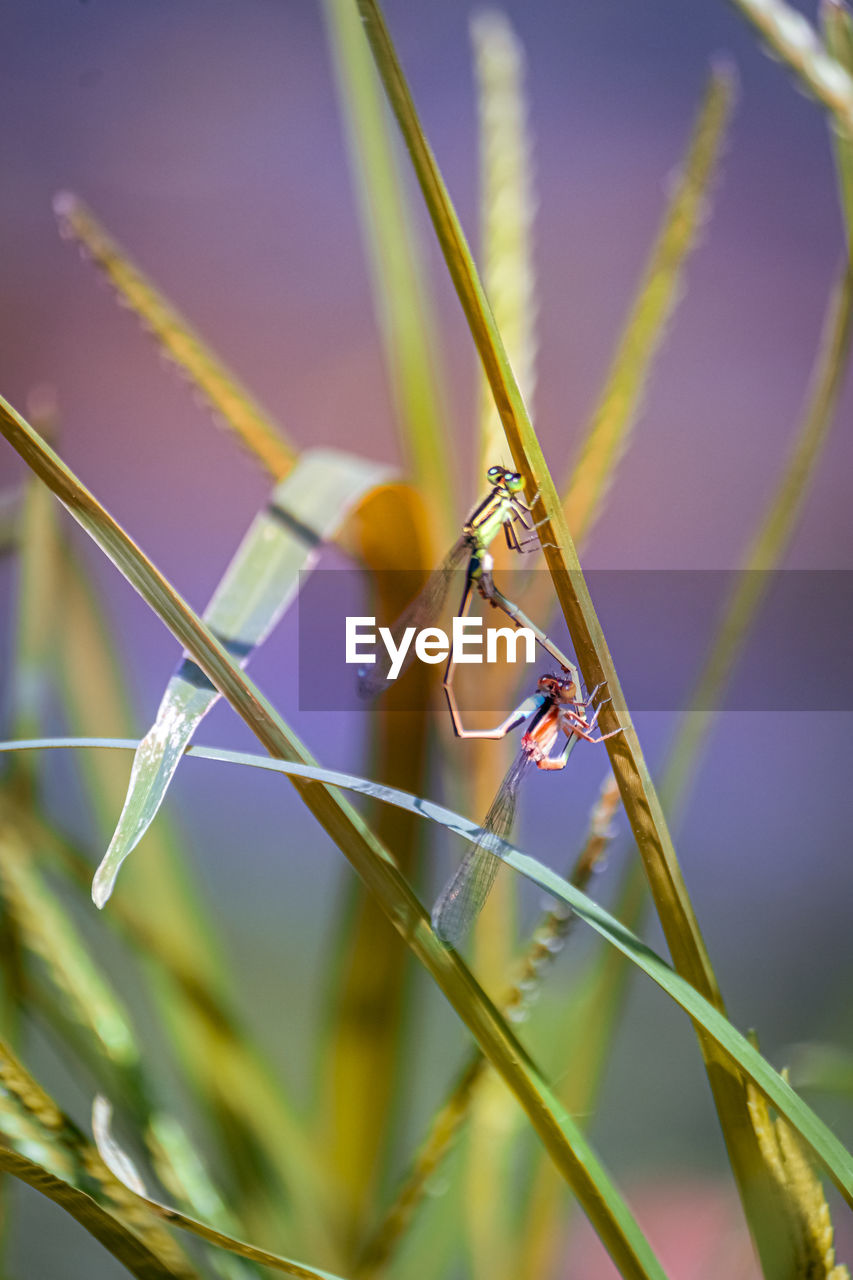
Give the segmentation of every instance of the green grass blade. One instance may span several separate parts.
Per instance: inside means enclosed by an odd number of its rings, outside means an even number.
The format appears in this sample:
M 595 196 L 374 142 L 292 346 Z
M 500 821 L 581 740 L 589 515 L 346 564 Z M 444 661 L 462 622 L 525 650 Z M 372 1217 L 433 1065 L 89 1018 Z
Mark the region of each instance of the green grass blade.
M 843 0 L 821 0 L 820 12 L 823 34 L 828 51 L 849 74 L 853 74 L 853 15 Z M 833 137 L 842 209 L 847 229 L 848 253 L 853 242 L 853 137 L 834 129 Z
M 600 723 L 603 733 L 622 729 L 606 746 L 676 969 L 721 1010 L 722 1000 L 697 921 L 682 878 L 666 822 L 625 703 L 614 666 L 585 581 L 559 499 L 506 354 L 455 211 L 422 130 L 401 67 L 375 0 L 357 0 L 382 79 L 408 148 L 447 265 L 493 393 L 517 469 L 524 475 L 528 493 L 539 495 L 533 511 L 540 518 L 539 533 L 557 594 L 587 688 L 606 685 L 613 701 L 603 706 Z M 702 1032 L 698 1034 L 717 1110 L 748 1221 L 768 1276 L 791 1264 L 779 1202 L 750 1125 L 742 1081 Z
M 227 1250 L 241 1258 L 259 1263 L 274 1271 L 308 1280 L 340 1280 L 329 1272 L 317 1270 L 232 1237 L 150 1197 L 143 1181 L 129 1157 L 115 1140 L 110 1129 L 112 1109 L 108 1101 L 101 1095 L 94 1100 L 92 1126 L 99 1154 L 116 1179 L 147 1208 L 172 1225 L 190 1233 L 218 1248 Z
M 335 450 L 320 449 L 304 453 L 284 480 L 275 488 L 266 507 L 256 516 L 229 565 L 204 614 L 204 620 L 230 652 L 244 665 L 284 614 L 297 595 L 301 572 L 314 566 L 322 543 L 332 538 L 364 495 L 388 479 L 388 469 Z M 152 727 L 145 736 L 134 759 L 126 800 L 108 849 L 96 873 L 92 890 L 95 905 L 102 907 L 111 894 L 120 867 L 144 835 L 161 806 L 185 748 L 220 695 L 193 663 L 185 658 L 169 682 Z
M 94 1146 L 34 1080 L 5 1043 L 0 1040 L 0 1167 L 18 1176 L 58 1202 L 135 1273 L 156 1280 L 199 1280 L 196 1272 L 174 1240 L 150 1212 L 138 1203 L 100 1158 Z M 149 1268 L 138 1273 L 133 1266 Z
M 535 286 L 533 261 L 532 228 L 535 200 L 524 82 L 524 51 L 507 17 L 497 10 L 483 10 L 470 19 L 478 95 L 481 204 L 481 237 L 484 285 L 523 393 L 529 405 L 535 391 Z M 478 478 L 507 452 L 505 437 L 488 385 L 483 385 L 481 394 Z
M 119 911 L 111 914 L 144 963 L 154 999 L 187 1079 L 222 1150 L 223 1162 L 232 1172 L 231 1203 L 264 1230 L 270 1224 L 299 1231 L 301 1246 L 313 1250 L 327 1240 L 334 1207 L 327 1196 L 326 1179 L 298 1110 L 287 1097 L 280 1074 L 274 1072 L 239 1018 L 214 938 L 184 852 L 168 814 L 162 814 L 147 834 L 145 856 L 131 861 L 126 869 Z M 60 689 L 68 720 L 78 732 L 106 731 L 130 735 L 136 719 L 115 658 L 120 648 L 70 540 L 64 540 L 62 642 L 58 650 Z M 90 805 L 106 843 L 127 790 L 127 766 L 116 752 L 83 753 L 80 769 Z M 64 871 L 70 871 L 76 887 L 90 888 L 90 857 L 69 859 L 68 843 L 18 809 L 15 821 L 46 849 L 54 849 Z M 157 900 L 157 912 L 145 911 L 144 904 Z
M 6 911 L 15 922 L 20 943 L 41 962 L 45 975 L 64 1000 L 54 1008 L 43 1009 L 39 991 L 28 990 L 27 1012 L 47 1013 L 50 1035 L 58 1038 L 62 1056 L 81 1060 L 101 1087 L 121 1088 L 123 1100 L 151 1136 L 157 1134 L 179 1136 L 176 1123 L 155 1107 L 156 1088 L 148 1076 L 128 1015 L 103 973 L 92 958 L 75 924 L 45 883 L 22 829 L 15 821 L 15 807 L 0 800 L 0 882 Z M 157 1141 L 158 1165 L 167 1181 L 193 1204 L 195 1196 L 204 1190 L 203 1202 L 208 1204 L 214 1193 L 198 1159 L 191 1167 L 186 1159 L 176 1162 L 177 1140 L 166 1146 L 164 1141 Z M 229 1263 L 226 1280 L 241 1280 L 247 1272 L 235 1272 Z M 184 1169 L 193 1176 L 182 1177 Z
M 508 842 L 493 837 L 494 850 L 507 865 L 565 905 L 647 975 L 719 1045 L 729 1060 L 751 1081 L 803 1139 L 853 1208 L 853 1156 L 815 1113 L 794 1092 L 785 1079 L 758 1053 L 753 1044 L 730 1023 L 723 1013 L 612 914 L 560 876 Z M 341 788 L 369 796 L 421 816 L 473 844 L 482 839 L 483 831 L 476 823 L 438 803 L 353 775 L 300 760 L 264 757 L 223 749 L 193 746 L 186 751 L 189 755 L 282 773 L 296 782 L 301 779 L 330 788 Z M 0 751 L 91 747 L 131 749 L 135 743 L 100 739 L 50 739 L 0 743 Z M 458 956 L 451 949 L 438 948 L 445 959 L 464 972 Z M 469 974 L 469 985 L 476 986 Z
M 447 997 L 523 1107 L 559 1169 L 574 1190 L 609 1253 L 627 1277 L 663 1277 L 662 1270 L 632 1215 L 576 1124 L 560 1106 L 506 1024 L 457 955 L 443 948 L 430 928 L 428 917 L 388 853 L 357 813 L 335 790 L 294 779 L 294 785 L 305 803 L 380 902 L 384 912 Z M 36 472 L 167 626 L 275 758 L 313 763 L 306 749 L 206 627 L 107 512 L 22 417 L 0 397 L 0 431 L 28 465 Z
M 845 135 L 853 138 L 853 80 L 843 66 L 826 52 L 813 28 L 804 15 L 782 0 L 729 0 L 733 5 L 755 28 L 768 48 L 797 78 L 801 86 L 831 112 Z
M 417 230 L 395 156 L 383 98 L 361 26 L 349 0 L 324 0 L 324 10 L 360 212 L 367 258 L 370 265 L 374 302 L 407 470 L 422 493 L 430 496 L 433 550 L 450 544 L 455 536 L 454 470 L 445 463 L 451 452 L 440 394 L 444 381 L 438 359 L 437 326 L 429 297 Z
M 840 389 L 849 363 L 853 283 L 850 268 L 844 269 L 830 300 L 805 412 L 788 462 L 740 566 L 747 571 L 739 581 L 719 623 L 706 660 L 667 755 L 661 788 L 668 812 L 679 812 L 685 802 L 729 679 L 758 614 L 771 571 L 779 565 L 792 538 L 819 463 L 834 416 Z M 593 1110 L 604 1061 L 614 1034 L 629 975 L 619 957 L 605 953 L 594 962 L 584 981 L 575 1016 L 569 1020 L 563 1045 L 568 1065 L 561 1097 L 573 1113 L 586 1114 Z M 541 1168 L 535 1182 L 535 1219 L 518 1257 L 532 1260 L 525 1276 L 536 1276 L 553 1239 L 551 1220 L 545 1202 L 555 1211 L 559 1199 L 548 1169 Z M 629 865 L 614 913 L 630 928 L 638 928 L 646 902 L 646 885 L 640 866 Z M 585 1028 L 580 1042 L 572 1033 L 577 1024 Z
M 153 1109 L 156 1091 L 147 1075 L 127 1013 L 106 978 L 91 957 L 74 923 L 42 879 L 21 830 L 0 800 L 0 880 L 6 909 L 16 924 L 21 944 L 39 959 L 51 984 L 64 999 L 50 1019 L 50 1034 L 59 1037 L 62 1055 L 67 1059 L 69 1052 L 83 1061 L 101 1087 L 120 1087 L 124 1101 L 151 1134 L 172 1135 L 172 1142 L 157 1141 L 158 1167 L 166 1179 L 192 1204 L 199 1195 L 207 1205 L 215 1195 L 200 1161 L 175 1160 L 179 1154 L 177 1125 L 167 1115 Z M 229 1267 L 226 1280 L 241 1280 L 239 1275 Z M 30 992 L 29 1012 L 40 1003 Z M 85 1038 L 77 1044 L 77 1029 Z
M 295 460 L 296 451 L 238 380 L 223 366 L 184 319 L 158 292 L 100 224 L 91 211 L 74 194 L 63 192 L 55 197 L 54 206 L 62 235 L 77 242 L 104 273 L 121 298 L 133 311 L 169 357 L 209 404 L 218 420 L 238 437 L 251 455 L 277 480 L 286 475 Z
M 12 1175 L 52 1201 L 74 1218 L 117 1259 L 128 1272 L 139 1280 L 176 1280 L 177 1273 L 169 1267 L 132 1232 L 103 1208 L 91 1196 L 70 1184 L 33 1160 L 0 1144 L 0 1169 Z

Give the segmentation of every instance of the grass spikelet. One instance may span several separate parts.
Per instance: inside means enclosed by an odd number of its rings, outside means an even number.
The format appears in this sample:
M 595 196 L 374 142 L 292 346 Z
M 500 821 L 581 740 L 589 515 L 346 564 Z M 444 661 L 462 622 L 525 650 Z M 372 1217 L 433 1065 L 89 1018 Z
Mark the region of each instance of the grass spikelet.
M 803 418 L 779 483 L 742 560 L 739 574 L 670 752 L 661 788 L 670 812 L 684 802 L 691 777 L 726 687 L 771 581 L 770 571 L 780 565 L 796 527 L 834 420 L 835 411 L 848 369 L 853 335 L 853 265 L 845 265 L 830 297 Z
M 850 1273 L 845 1265 L 836 1263 L 833 1226 L 828 1205 L 821 1185 L 804 1150 L 789 1126 L 780 1118 L 772 1118 L 767 1102 L 751 1085 L 747 1085 L 750 1117 L 764 1157 L 789 1207 L 789 1229 L 794 1237 L 798 1266 L 797 1274 L 810 1280 L 850 1280 Z
M 734 102 L 736 82 L 732 68 L 721 64 L 713 69 L 685 156 L 674 181 L 671 196 L 633 304 L 614 355 L 599 403 L 585 432 L 580 454 L 569 478 L 564 499 L 565 516 L 577 542 L 584 542 L 599 515 L 620 459 L 627 448 L 652 365 L 666 335 L 667 324 L 680 297 L 685 267 L 692 250 L 696 247 L 707 213 L 709 192 L 719 164 L 722 147 Z
M 478 97 L 480 173 L 481 238 L 484 286 L 523 394 L 530 405 L 535 389 L 535 283 L 531 234 L 535 204 L 533 185 L 532 154 L 524 81 L 525 53 L 506 16 L 495 9 L 475 13 L 471 23 Z M 506 453 L 506 439 L 488 384 L 481 385 L 479 476 Z
M 853 75 L 853 15 L 844 0 L 821 0 L 820 14 L 825 42 L 830 53 L 846 70 L 849 74 Z M 848 238 L 848 253 L 853 242 L 853 138 L 835 128 L 833 138 L 837 165 L 842 208 L 846 223 Z
M 445 466 L 449 448 L 445 409 L 441 399 L 442 378 L 439 358 L 438 329 L 427 285 L 418 231 L 402 179 L 379 83 L 352 0 L 323 0 L 357 197 L 375 305 L 395 410 L 397 428 L 410 476 L 423 494 L 429 494 L 434 554 L 454 537 L 455 475 Z
M 843 65 L 826 52 L 816 32 L 805 16 L 782 0 L 731 0 L 735 7 L 756 29 L 768 47 L 797 77 L 799 84 L 831 112 L 846 136 L 853 137 L 853 79 Z
M 71 192 L 61 192 L 55 197 L 54 206 L 62 235 L 77 242 L 105 274 L 123 302 L 132 310 L 181 372 L 209 405 L 220 423 L 237 436 L 252 456 L 277 480 L 287 474 L 295 458 L 294 449 L 238 380 L 223 366 L 184 319 L 159 293 L 110 236 L 87 207 Z

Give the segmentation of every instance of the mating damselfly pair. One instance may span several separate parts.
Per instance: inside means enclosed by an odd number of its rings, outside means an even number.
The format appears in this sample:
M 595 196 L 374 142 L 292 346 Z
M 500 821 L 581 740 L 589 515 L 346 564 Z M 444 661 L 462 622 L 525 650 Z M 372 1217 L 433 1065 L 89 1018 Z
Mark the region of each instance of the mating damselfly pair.
M 540 676 L 535 693 L 522 701 L 499 726 L 484 730 L 468 730 L 463 725 L 453 689 L 456 662 L 453 649 L 448 657 L 443 685 L 455 734 L 462 739 L 501 739 L 528 721 L 519 753 L 508 770 L 482 825 L 480 836 L 436 900 L 432 913 L 433 927 L 444 942 L 455 945 L 461 940 L 485 903 L 500 865 L 499 850 L 512 831 L 520 785 L 530 766 L 550 771 L 564 769 L 577 741 L 601 742 L 622 730 L 603 735 L 594 733 L 604 699 L 596 701 L 600 686 L 584 699 L 578 669 L 553 643 L 494 583 L 490 545 L 502 530 L 510 550 L 520 552 L 540 546 L 531 512 L 536 500 L 527 505 L 522 499 L 523 480 L 520 474 L 495 465 L 486 473 L 493 488 L 464 524 L 461 537 L 391 629 L 395 646 L 441 614 L 454 574 L 465 566 L 464 586 L 458 617 L 467 616 L 475 590 L 491 605 L 503 611 L 516 625 L 528 628 L 545 651 L 559 664 L 560 673 Z M 388 664 L 377 663 L 372 670 L 360 672 L 360 692 L 367 698 L 380 693 L 390 684 Z

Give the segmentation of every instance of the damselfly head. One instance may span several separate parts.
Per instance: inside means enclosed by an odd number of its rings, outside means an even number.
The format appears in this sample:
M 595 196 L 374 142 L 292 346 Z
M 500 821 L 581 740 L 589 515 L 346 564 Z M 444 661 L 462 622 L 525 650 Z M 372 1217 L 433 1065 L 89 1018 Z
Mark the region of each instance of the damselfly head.
M 549 674 L 539 678 L 537 686 L 539 692 L 543 693 L 555 702 L 574 702 L 577 698 L 577 692 L 574 680 L 567 675 L 558 676 Z
M 495 465 L 490 467 L 487 472 L 487 479 L 492 486 L 501 486 L 511 493 L 521 492 L 524 482 L 521 475 L 502 466 Z

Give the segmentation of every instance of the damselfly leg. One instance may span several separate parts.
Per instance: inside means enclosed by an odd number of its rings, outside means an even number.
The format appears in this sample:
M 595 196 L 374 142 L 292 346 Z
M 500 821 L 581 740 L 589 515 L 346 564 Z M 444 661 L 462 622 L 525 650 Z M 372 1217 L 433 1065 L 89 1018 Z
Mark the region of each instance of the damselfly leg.
M 511 833 L 521 781 L 530 765 L 548 771 L 564 769 L 578 740 L 600 743 L 622 731 L 620 727 L 605 735 L 594 733 L 601 708 L 610 699 L 596 700 L 600 685 L 586 698 L 581 698 L 579 676 L 573 665 L 570 672 L 540 677 L 536 693 L 524 701 L 497 727 L 485 730 L 468 730 L 462 723 L 451 688 L 446 689 L 456 735 L 465 738 L 502 738 L 529 720 L 520 752 L 504 779 L 482 826 L 480 838 L 467 854 L 451 879 L 439 895 L 432 912 L 433 925 L 439 938 L 452 945 L 457 945 L 482 908 L 494 882 L 500 861 L 500 849 Z M 558 747 L 564 734 L 565 744 Z

